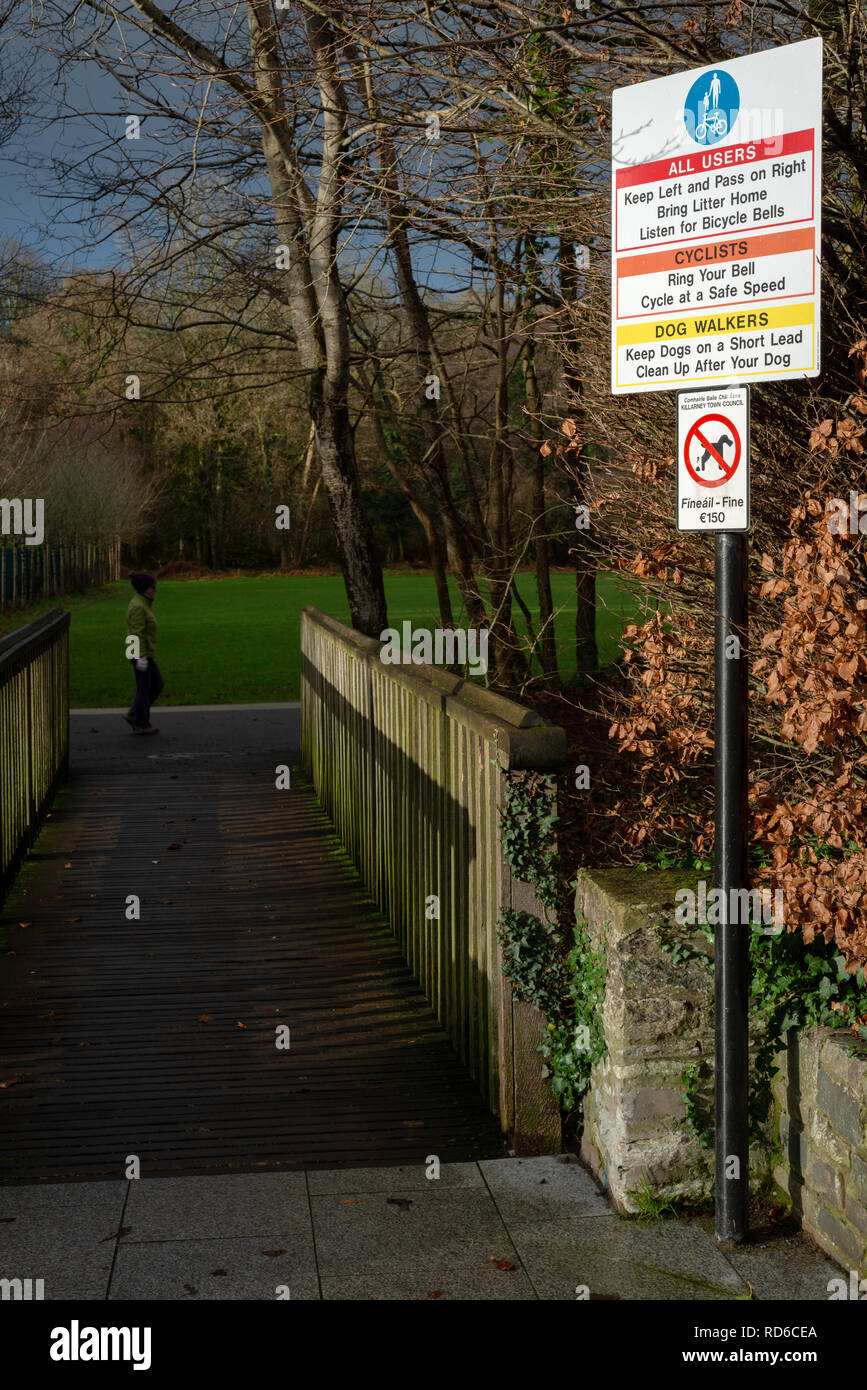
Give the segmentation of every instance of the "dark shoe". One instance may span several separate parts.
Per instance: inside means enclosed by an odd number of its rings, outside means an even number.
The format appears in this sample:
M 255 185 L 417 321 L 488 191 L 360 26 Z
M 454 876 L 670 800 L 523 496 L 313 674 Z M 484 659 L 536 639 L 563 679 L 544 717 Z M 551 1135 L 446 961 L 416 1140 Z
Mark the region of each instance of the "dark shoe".
M 125 713 L 122 717 L 131 726 L 129 727 L 135 728 L 133 716 L 129 713 Z
M 132 731 L 134 735 L 153 735 L 159 732 L 158 728 L 152 726 L 145 728 L 138 728 L 134 727 Z

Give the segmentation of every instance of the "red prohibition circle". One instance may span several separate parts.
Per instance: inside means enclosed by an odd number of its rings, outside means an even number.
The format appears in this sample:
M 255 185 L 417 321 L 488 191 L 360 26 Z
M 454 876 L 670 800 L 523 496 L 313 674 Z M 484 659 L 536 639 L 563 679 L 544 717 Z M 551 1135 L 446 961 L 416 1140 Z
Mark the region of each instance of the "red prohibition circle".
M 721 486 L 730 481 L 737 469 L 741 456 L 741 442 L 740 433 L 729 418 L 719 414 L 709 414 L 702 417 L 693 424 L 687 434 L 684 445 L 684 461 L 690 477 L 701 486 L 710 489 Z M 708 481 L 697 474 L 690 461 L 690 446 L 696 435 L 705 449 L 710 449 L 719 465 L 724 471 L 724 476 L 713 482 Z M 703 434 L 704 427 L 713 422 L 724 425 L 731 434 L 735 443 L 735 452 L 733 462 L 729 465 L 715 451 Z

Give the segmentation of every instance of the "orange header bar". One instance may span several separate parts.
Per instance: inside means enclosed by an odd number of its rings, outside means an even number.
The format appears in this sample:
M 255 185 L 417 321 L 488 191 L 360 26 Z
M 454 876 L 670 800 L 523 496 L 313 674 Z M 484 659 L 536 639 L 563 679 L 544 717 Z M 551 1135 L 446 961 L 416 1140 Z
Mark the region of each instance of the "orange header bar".
M 729 261 L 785 254 L 815 248 L 815 229 L 808 227 L 776 233 L 769 233 L 703 245 L 661 250 L 620 258 L 617 263 L 617 278 L 709 265 L 719 265 Z

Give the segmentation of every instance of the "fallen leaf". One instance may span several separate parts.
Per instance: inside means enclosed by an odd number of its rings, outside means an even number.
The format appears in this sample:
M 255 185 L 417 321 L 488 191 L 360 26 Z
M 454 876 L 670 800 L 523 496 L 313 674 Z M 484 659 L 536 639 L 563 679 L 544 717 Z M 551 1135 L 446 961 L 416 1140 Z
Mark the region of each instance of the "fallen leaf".
M 197 1021 L 201 1023 L 205 1023 L 213 1021 L 213 1017 L 206 1013 L 202 1013 L 199 1017 Z
M 0 1082 L 0 1089 L 8 1089 L 17 1084 L 22 1083 L 22 1078 L 19 1076 L 10 1078 L 4 1081 Z
M 18 1218 L 12 1217 L 0 1217 L 0 1224 L 8 1224 L 13 1222 Z
M 516 1266 L 504 1258 L 497 1259 L 497 1257 L 490 1257 L 491 1262 L 498 1271 L 514 1271 Z
M 69 917 L 63 920 L 69 923 L 76 923 L 82 921 L 81 915 Z
M 167 849 L 170 851 L 178 851 L 182 848 L 180 842 L 176 842 L 168 845 Z
M 236 1025 L 237 1027 L 242 1029 L 246 1029 L 246 1024 L 240 1021 L 238 1021 Z
M 133 1229 L 130 1225 L 125 1227 L 120 1227 L 117 1232 L 102 1239 L 99 1243 L 105 1243 L 112 1240 L 121 1238 L 128 1234 Z
M 19 927 L 23 928 L 27 928 L 32 926 L 32 922 L 26 922 L 22 921 L 18 923 Z
M 404 1198 L 387 1198 L 387 1203 L 398 1207 L 401 1212 L 405 1212 L 409 1210 L 412 1204 L 412 1201 Z
M 70 861 L 71 862 L 66 862 L 63 867 L 68 869 L 72 867 L 72 862 Z
M 265 1250 L 261 1251 L 262 1254 L 272 1258 L 280 1257 L 286 1253 L 286 1249 L 281 1249 L 277 1250 Z
M 185 1291 L 192 1295 L 195 1295 L 199 1292 L 196 1288 L 188 1284 L 184 1284 Z
M 438 1290 L 433 1291 L 429 1291 L 426 1296 L 430 1299 L 438 1299 L 442 1297 L 442 1291 Z
M 223 1269 L 218 1269 L 212 1272 L 212 1277 L 222 1277 L 227 1275 L 227 1270 Z
M 64 1017 L 63 1011 L 53 1009 L 45 1014 L 38 1016 L 42 1019 L 59 1018 Z

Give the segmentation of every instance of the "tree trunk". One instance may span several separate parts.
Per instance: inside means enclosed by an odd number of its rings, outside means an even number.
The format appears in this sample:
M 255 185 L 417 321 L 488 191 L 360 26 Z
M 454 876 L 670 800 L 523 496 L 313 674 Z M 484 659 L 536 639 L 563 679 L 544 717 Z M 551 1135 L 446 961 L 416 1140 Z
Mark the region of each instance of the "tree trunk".
M 592 564 L 586 568 L 581 565 L 580 556 L 576 563 L 576 595 L 577 601 L 576 624 L 576 655 L 577 669 L 579 674 L 595 670 L 598 666 L 598 655 L 595 631 L 595 617 L 596 613 L 595 594 L 596 568 Z
M 545 502 L 545 461 L 540 451 L 543 441 L 543 427 L 541 415 L 541 405 L 535 361 L 535 344 L 529 340 L 522 351 L 522 366 L 529 419 L 530 448 L 532 456 L 534 552 L 540 626 L 539 657 L 545 679 L 558 681 L 557 653 L 550 571 L 550 551 L 547 514 Z
M 247 0 L 247 17 L 256 87 L 267 111 L 262 137 L 278 240 L 291 251 L 285 281 L 297 350 L 309 380 L 308 401 L 353 627 L 376 638 L 388 624 L 381 566 L 362 496 L 348 406 L 350 352 L 347 308 L 337 266 L 337 245 L 346 168 L 343 144 L 347 126 L 347 108 L 336 58 L 336 35 L 325 18 L 309 13 L 303 23 L 316 70 L 322 114 L 322 148 L 318 198 L 313 203 L 297 164 L 297 153 L 286 108 L 283 68 L 274 20 L 267 0 Z
M 362 500 L 347 407 L 314 394 L 312 405 L 318 450 L 322 466 L 322 479 L 328 499 L 353 627 L 366 635 L 378 638 L 388 624 L 382 569 L 376 550 L 370 521 Z
M 579 675 L 598 668 L 598 655 L 595 634 L 595 566 L 589 529 L 576 528 L 572 553 L 575 557 L 577 610 L 576 617 L 576 664 Z M 586 503 L 585 483 L 589 469 L 589 451 L 584 433 L 583 388 L 577 365 L 581 345 L 575 330 L 564 332 L 564 345 L 568 359 L 570 352 L 573 360 L 564 373 L 564 381 L 572 396 L 571 409 L 577 420 L 581 447 L 577 465 L 572 474 L 576 488 L 575 503 L 580 506 Z M 577 283 L 576 244 L 561 237 L 560 244 L 560 283 L 565 315 L 569 314 L 577 300 Z
M 383 457 L 399 489 L 408 502 L 425 535 L 431 567 L 436 589 L 441 621 L 444 628 L 453 627 L 454 622 L 443 549 L 439 534 L 427 508 L 423 504 L 409 476 L 394 456 L 394 451 L 390 446 L 383 427 L 383 414 L 388 408 L 385 398 L 377 396 L 373 413 L 374 426 Z M 399 433 L 395 424 L 395 432 Z

